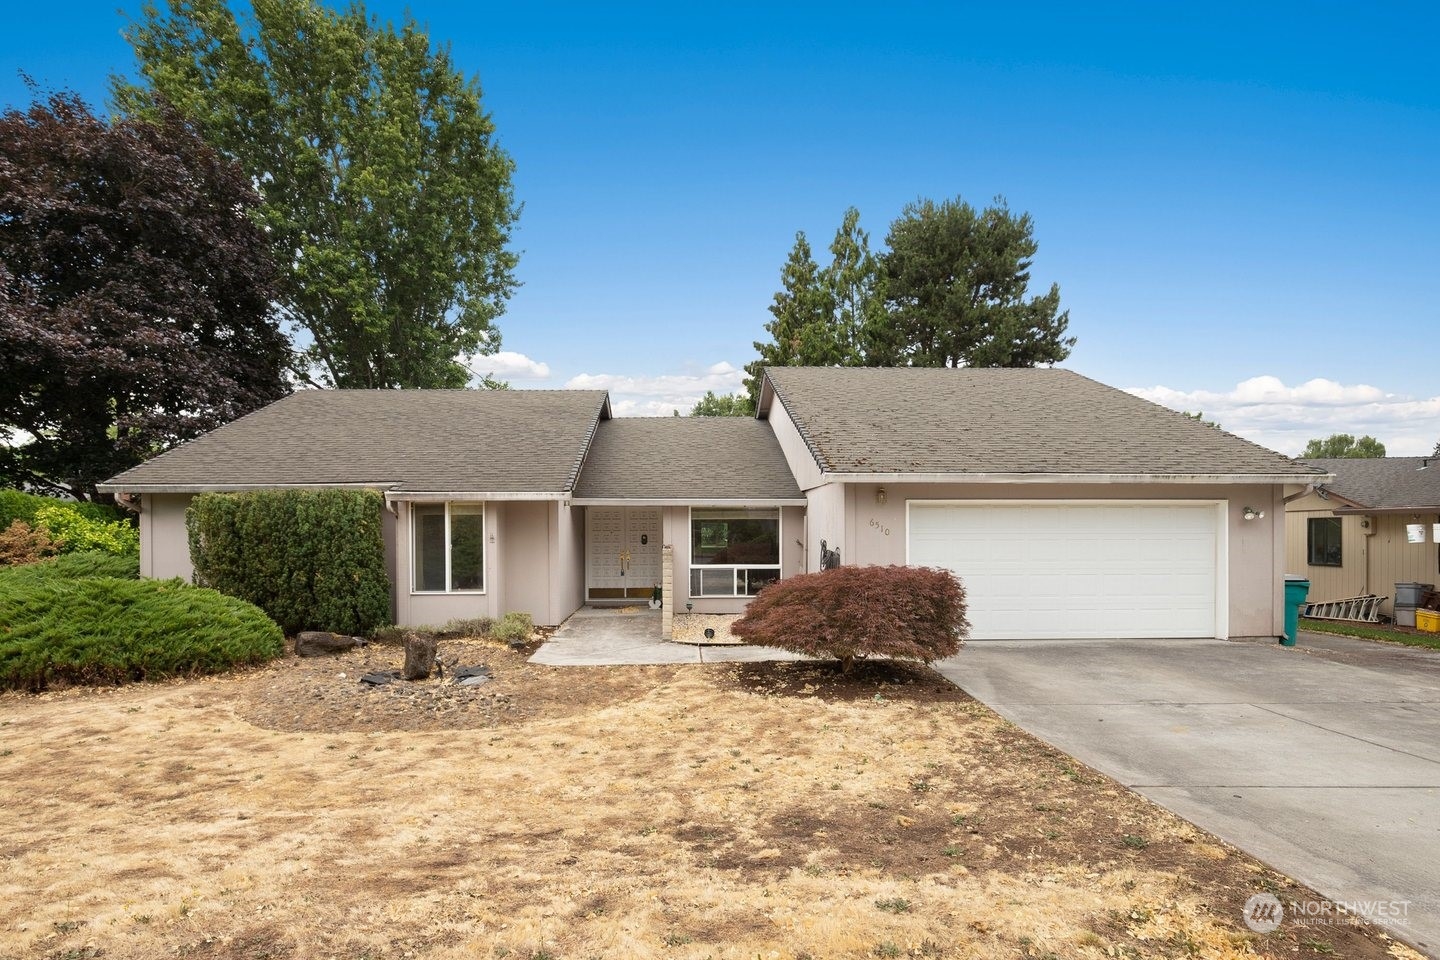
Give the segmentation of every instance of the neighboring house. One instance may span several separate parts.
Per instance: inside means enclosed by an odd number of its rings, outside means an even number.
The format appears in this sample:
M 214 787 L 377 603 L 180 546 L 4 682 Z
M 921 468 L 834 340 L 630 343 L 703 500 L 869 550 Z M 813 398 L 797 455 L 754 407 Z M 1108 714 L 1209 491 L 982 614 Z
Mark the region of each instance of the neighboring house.
M 1316 485 L 1286 503 L 1287 571 L 1310 579 L 1310 601 L 1338 600 L 1369 594 L 1388 597 L 1381 614 L 1393 617 L 1394 584 L 1398 582 L 1440 583 L 1440 551 L 1435 534 L 1440 522 L 1440 461 L 1432 457 L 1314 459 L 1305 462 L 1334 476 L 1332 480 Z M 1412 543 L 1411 529 L 1418 526 L 1422 539 Z
M 1285 497 L 1327 478 L 1323 472 L 1069 371 L 1050 369 L 785 368 L 766 371 L 757 418 L 612 418 L 607 394 L 596 391 L 304 391 L 123 473 L 102 486 L 140 509 L 144 575 L 191 576 L 183 511 L 195 492 L 285 487 L 361 486 L 382 491 L 387 506 L 386 545 L 397 623 L 420 624 L 521 609 L 541 623 L 557 624 L 585 603 L 637 603 L 668 581 L 668 608 L 736 613 L 766 582 L 821 568 L 824 552 L 846 564 L 925 564 L 952 568 L 966 583 L 974 638 L 1275 636 L 1281 632 Z

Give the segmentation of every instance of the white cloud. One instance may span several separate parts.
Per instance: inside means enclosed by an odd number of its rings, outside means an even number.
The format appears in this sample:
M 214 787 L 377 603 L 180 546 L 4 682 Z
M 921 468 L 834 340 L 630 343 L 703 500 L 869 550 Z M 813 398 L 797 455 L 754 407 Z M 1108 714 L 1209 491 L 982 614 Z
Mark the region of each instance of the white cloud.
M 1388 454 L 1398 456 L 1427 456 L 1440 440 L 1440 396 L 1421 398 L 1392 394 L 1366 384 L 1346 385 L 1324 379 L 1314 379 L 1290 388 L 1272 375 L 1250 378 L 1225 391 L 1200 390 L 1181 391 L 1162 386 L 1127 389 L 1132 394 L 1177 410 L 1203 411 L 1206 419 L 1218 421 L 1226 430 L 1291 456 L 1300 453 L 1309 439 L 1343 433 L 1374 436 L 1385 444 Z
M 669 416 L 677 409 L 683 416 L 710 390 L 719 395 L 743 393 L 744 371 L 725 361 L 709 365 L 703 373 L 662 375 L 649 377 L 607 374 L 580 374 L 569 379 L 564 386 L 571 389 L 602 389 L 610 391 L 613 411 L 618 416 Z
M 499 380 L 510 380 L 533 381 L 550 379 L 551 371 L 548 364 L 534 360 L 522 353 L 507 351 L 501 351 L 491 354 L 470 356 L 461 360 L 478 376 L 487 375 Z

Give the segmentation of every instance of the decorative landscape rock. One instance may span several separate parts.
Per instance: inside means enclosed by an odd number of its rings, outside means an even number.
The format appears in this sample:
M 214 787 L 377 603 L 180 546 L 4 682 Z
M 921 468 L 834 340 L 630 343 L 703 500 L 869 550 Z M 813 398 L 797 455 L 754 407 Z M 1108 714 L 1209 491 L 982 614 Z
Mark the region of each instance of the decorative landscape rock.
M 405 658 L 402 673 L 403 679 L 412 681 L 428 678 L 436 667 L 436 639 L 432 636 L 421 636 L 413 632 L 407 634 L 404 639 Z
M 366 645 L 366 641 L 359 637 L 347 636 L 321 631 L 304 631 L 295 636 L 295 653 L 301 657 L 313 657 L 337 654 Z
M 393 682 L 398 679 L 400 675 L 398 671 L 384 671 L 382 672 L 373 672 L 363 674 L 360 678 L 360 683 L 372 686 L 382 686 Z

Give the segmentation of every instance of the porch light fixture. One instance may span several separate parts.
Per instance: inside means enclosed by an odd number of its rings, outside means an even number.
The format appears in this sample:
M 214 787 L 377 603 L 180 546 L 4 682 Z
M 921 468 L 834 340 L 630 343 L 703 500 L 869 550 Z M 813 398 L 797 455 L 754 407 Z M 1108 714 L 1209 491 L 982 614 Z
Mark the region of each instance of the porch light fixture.
M 1247 521 L 1252 521 L 1258 519 L 1263 519 L 1265 515 L 1263 511 L 1256 511 L 1253 507 L 1245 506 L 1242 513 L 1242 518 Z
M 886 504 L 888 498 L 886 490 L 883 486 L 877 488 L 875 495 L 875 501 L 877 505 L 882 505 Z

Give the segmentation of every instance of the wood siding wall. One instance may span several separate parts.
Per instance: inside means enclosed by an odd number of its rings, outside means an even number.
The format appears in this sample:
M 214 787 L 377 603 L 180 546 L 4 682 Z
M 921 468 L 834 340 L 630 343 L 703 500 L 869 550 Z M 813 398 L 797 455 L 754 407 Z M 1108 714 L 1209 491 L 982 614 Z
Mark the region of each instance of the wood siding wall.
M 1433 541 L 1433 524 L 1440 521 L 1440 514 L 1383 514 L 1368 516 L 1342 515 L 1342 567 L 1309 566 L 1307 550 L 1307 519 L 1332 515 L 1333 504 L 1312 494 L 1289 504 L 1286 516 L 1286 573 L 1308 577 L 1312 583 L 1308 596 L 1311 601 L 1339 600 L 1371 593 L 1387 597 L 1381 611 L 1386 616 L 1393 616 L 1394 583 L 1399 582 L 1440 583 L 1440 547 Z M 1406 524 L 1422 521 L 1426 527 L 1426 542 L 1421 544 L 1407 543 Z M 1361 524 L 1365 519 L 1370 522 L 1370 533 Z

